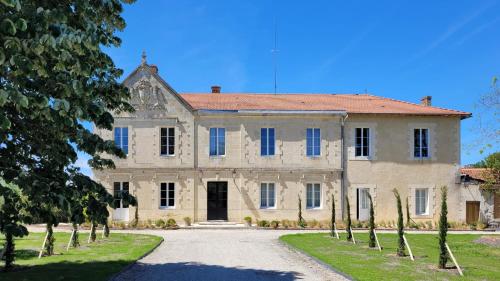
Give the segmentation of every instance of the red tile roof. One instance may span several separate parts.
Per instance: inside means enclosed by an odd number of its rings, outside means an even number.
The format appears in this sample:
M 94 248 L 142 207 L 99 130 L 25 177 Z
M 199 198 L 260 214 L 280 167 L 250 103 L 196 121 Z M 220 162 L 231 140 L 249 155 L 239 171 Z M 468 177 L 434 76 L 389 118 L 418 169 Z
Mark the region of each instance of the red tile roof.
M 467 175 L 471 178 L 478 180 L 485 181 L 487 180 L 487 169 L 485 168 L 461 168 L 460 171 L 461 174 Z
M 259 94 L 237 93 L 223 93 L 219 94 L 205 93 L 181 93 L 181 97 L 187 101 L 195 110 L 280 110 L 284 111 L 288 110 L 303 111 L 311 110 L 318 111 L 334 111 L 332 110 L 345 111 L 348 113 L 371 114 L 393 114 L 416 115 L 451 115 L 460 116 L 464 118 L 469 117 L 470 113 L 431 106 L 427 106 L 366 94 Z

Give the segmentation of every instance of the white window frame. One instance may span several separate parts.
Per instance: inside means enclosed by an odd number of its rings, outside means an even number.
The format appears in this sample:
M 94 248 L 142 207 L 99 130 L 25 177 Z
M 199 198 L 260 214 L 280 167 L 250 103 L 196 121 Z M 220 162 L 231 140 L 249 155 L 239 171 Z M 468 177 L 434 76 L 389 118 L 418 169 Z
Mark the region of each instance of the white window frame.
M 358 127 L 354 128 L 354 157 L 360 159 L 369 159 L 371 156 L 372 152 L 371 145 L 371 141 L 372 133 L 370 128 L 368 127 Z M 358 138 L 356 133 L 357 129 L 361 129 L 361 137 L 360 135 L 361 141 L 361 147 L 360 145 L 361 151 L 361 155 L 356 155 L 357 143 L 357 138 Z M 365 144 L 363 143 L 364 137 L 364 129 L 368 129 L 368 135 L 367 142 L 369 143 Z M 366 147 L 368 152 L 368 154 L 367 155 L 363 155 L 363 148 Z
M 173 182 L 162 182 L 161 184 L 160 182 L 159 197 L 159 208 L 162 209 L 175 209 L 176 205 L 175 183 Z M 171 184 L 173 188 L 173 192 L 174 196 L 173 199 L 174 203 L 173 205 L 169 205 L 170 198 L 169 191 Z M 166 205 L 162 205 L 162 188 L 164 184 L 166 189 L 165 191 L 166 193 L 165 201 Z
M 121 127 L 117 127 L 119 126 L 113 128 L 113 139 L 115 143 L 116 147 L 117 145 L 127 156 L 129 153 L 129 129 L 127 126 Z M 127 152 L 123 151 L 124 143 L 123 145 L 124 139 L 123 129 L 127 129 L 127 133 L 126 140 L 127 138 L 127 143 L 126 148 L 127 146 Z M 120 133 L 119 143 L 120 144 L 116 145 L 117 140 L 116 139 L 116 132 L 115 134 L 116 129 L 119 129 Z
M 265 130 L 267 143 L 266 144 L 266 150 L 267 148 L 266 154 L 263 154 L 262 147 L 262 142 L 261 145 L 261 151 L 260 153 L 261 157 L 272 157 L 276 155 L 276 129 L 271 127 L 262 127 L 261 130 L 261 143 L 262 141 L 262 130 Z M 274 133 L 272 141 L 274 149 L 273 154 L 270 154 L 270 149 L 269 149 L 271 141 L 269 136 L 270 134 L 269 133 L 270 129 L 274 129 Z
M 322 207 L 322 187 L 321 183 L 307 183 L 306 186 L 306 209 L 321 209 Z M 312 190 L 311 194 L 312 196 L 311 200 L 312 204 L 311 206 L 308 206 L 308 200 L 309 196 L 308 191 L 309 186 L 311 186 Z M 316 194 L 319 194 L 319 204 L 317 207 L 315 203 L 317 198 L 316 199 Z M 317 191 L 315 189 L 318 187 L 319 188 L 319 192 L 315 192 Z
M 260 186 L 260 208 L 263 209 L 276 209 L 276 201 L 277 203 L 276 196 L 276 184 L 273 182 L 262 182 Z M 273 189 L 273 200 L 274 206 L 270 206 L 270 189 L 270 185 L 272 185 Z M 266 192 L 266 203 L 264 207 L 262 204 L 262 199 L 263 201 L 262 194 L 262 189 L 264 188 L 266 189 L 265 194 Z
M 430 142 L 430 129 L 428 128 L 418 127 L 420 128 L 413 128 L 412 133 L 413 143 L 412 152 L 411 152 L 414 159 L 427 159 L 431 157 Z M 426 139 L 427 147 L 427 156 L 422 156 L 423 147 L 422 145 L 423 141 L 422 134 L 423 129 L 427 131 Z M 417 143 L 415 143 L 415 131 L 418 130 L 419 132 L 419 152 L 420 156 L 415 156 L 415 150 Z
M 227 144 L 226 139 L 226 128 L 222 127 L 213 127 L 209 128 L 209 157 L 213 157 L 217 158 L 218 157 L 222 157 L 226 156 Z M 223 129 L 224 131 L 224 153 L 222 154 L 220 154 L 219 149 L 219 130 L 220 130 Z M 212 137 L 210 132 L 213 128 L 216 131 L 215 138 L 216 154 L 214 155 L 210 154 L 211 144 Z
M 429 188 L 416 188 L 415 191 L 415 215 L 418 216 L 425 216 L 429 215 Z M 423 204 L 425 204 L 423 212 L 422 213 L 421 207 L 422 201 L 420 200 L 424 200 Z M 426 192 L 424 196 L 421 195 L 422 192 Z
M 118 191 L 120 194 L 124 192 L 125 188 L 124 188 L 126 184 L 127 189 L 126 191 L 129 195 L 130 193 L 130 182 L 126 182 L 116 181 L 118 182 L 113 182 L 113 194 L 114 200 L 119 200 L 115 197 L 119 194 L 116 194 L 115 187 L 115 183 L 118 183 L 119 185 L 119 189 Z M 129 208 L 130 203 L 126 206 L 128 207 L 124 207 L 123 200 L 124 199 L 120 199 L 119 198 L 120 202 L 119 206 L 114 206 L 117 208 L 124 209 L 122 208 Z
M 311 158 L 320 157 L 321 157 L 321 128 L 316 127 L 306 128 L 306 156 Z M 307 130 L 308 130 L 311 129 L 312 131 L 312 137 L 311 142 L 312 140 L 311 146 L 312 150 L 312 154 L 310 155 L 307 154 L 308 143 L 307 142 Z M 314 142 L 315 136 L 315 131 L 318 130 L 318 132 L 319 146 L 315 146 Z M 316 155 L 314 152 L 315 151 L 315 147 L 318 147 L 319 149 L 319 154 Z
M 160 130 L 160 156 L 166 157 L 170 157 L 175 156 L 175 149 L 176 151 L 175 144 L 176 131 L 175 127 L 161 127 Z M 167 130 L 167 135 L 164 137 L 167 139 L 166 143 L 167 152 L 166 154 L 162 154 L 161 152 L 162 146 L 162 138 L 164 138 L 161 133 L 162 128 Z M 172 145 L 170 143 L 170 142 L 169 138 L 171 137 L 169 134 L 169 129 L 173 129 L 175 131 L 173 132 L 174 144 Z M 174 148 L 174 152 L 173 154 L 169 154 L 169 147 L 171 146 L 175 147 Z

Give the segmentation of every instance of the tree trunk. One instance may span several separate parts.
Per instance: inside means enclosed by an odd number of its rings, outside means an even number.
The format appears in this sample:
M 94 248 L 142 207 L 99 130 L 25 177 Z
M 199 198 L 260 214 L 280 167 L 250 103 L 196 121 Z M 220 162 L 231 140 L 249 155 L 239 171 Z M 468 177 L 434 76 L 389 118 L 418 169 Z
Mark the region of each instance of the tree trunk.
M 45 251 L 46 255 L 50 256 L 54 254 L 54 245 L 55 239 L 53 233 L 53 227 L 52 223 L 47 223 L 46 227 L 47 229 L 47 240 L 45 246 Z
M 73 228 L 74 234 L 71 242 L 71 246 L 75 248 L 80 246 L 79 240 L 78 225 L 75 223 L 73 223 Z
M 4 271 L 8 271 L 13 268 L 14 256 L 15 245 L 14 242 L 14 238 L 12 234 L 7 232 L 5 235 L 6 238 L 4 246 L 5 247 L 3 255 L 3 257 L 5 260 L 5 266 Z
M 110 229 L 109 228 L 107 220 L 104 226 L 104 237 L 108 238 L 110 233 Z
M 95 242 L 96 238 L 96 229 L 98 225 L 96 223 L 92 222 L 91 231 L 91 237 L 90 237 L 92 242 Z

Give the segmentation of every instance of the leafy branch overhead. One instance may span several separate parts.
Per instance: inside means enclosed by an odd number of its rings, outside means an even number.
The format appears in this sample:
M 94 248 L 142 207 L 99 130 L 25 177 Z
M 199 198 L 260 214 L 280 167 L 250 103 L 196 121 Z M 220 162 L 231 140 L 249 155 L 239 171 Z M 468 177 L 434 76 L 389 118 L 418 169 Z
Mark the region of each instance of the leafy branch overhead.
M 122 41 L 114 34 L 125 28 L 125 22 L 121 16 L 123 10 L 122 3 L 131 1 L 108 0 L 104 3 L 89 1 L 68 1 L 0 0 L 0 178 L 0 189 L 2 196 L 0 200 L 0 230 L 7 236 L 19 237 L 28 234 L 22 223 L 43 222 L 51 226 L 66 218 L 77 224 L 88 218 L 101 224 L 108 215 L 107 206 L 112 206 L 112 198 L 102 185 L 97 183 L 74 167 L 78 150 L 91 156 L 89 163 L 94 169 L 115 168 L 111 156 L 124 158 L 125 154 L 111 141 L 103 139 L 82 124 L 89 123 L 98 129 L 111 130 L 114 122 L 112 113 L 132 112 L 133 108 L 128 102 L 130 94 L 118 80 L 122 73 L 102 48 L 118 47 Z M 127 194 L 123 198 L 133 203 L 135 199 Z M 5 255 L 13 255 L 13 241 L 10 241 L 12 251 Z M 13 186 L 17 186 L 19 192 L 14 192 Z

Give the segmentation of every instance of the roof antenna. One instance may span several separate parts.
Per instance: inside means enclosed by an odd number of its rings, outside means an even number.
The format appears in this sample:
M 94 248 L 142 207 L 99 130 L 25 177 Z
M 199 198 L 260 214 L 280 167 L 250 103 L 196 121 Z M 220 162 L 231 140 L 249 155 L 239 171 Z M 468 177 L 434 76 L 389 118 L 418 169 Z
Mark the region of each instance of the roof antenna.
M 141 65 L 146 65 L 147 61 L 146 63 L 146 52 L 143 50 L 141 57 Z
M 274 47 L 271 51 L 273 55 L 274 76 L 274 94 L 277 94 L 277 54 L 279 51 L 277 48 L 277 29 L 276 16 L 274 16 Z

